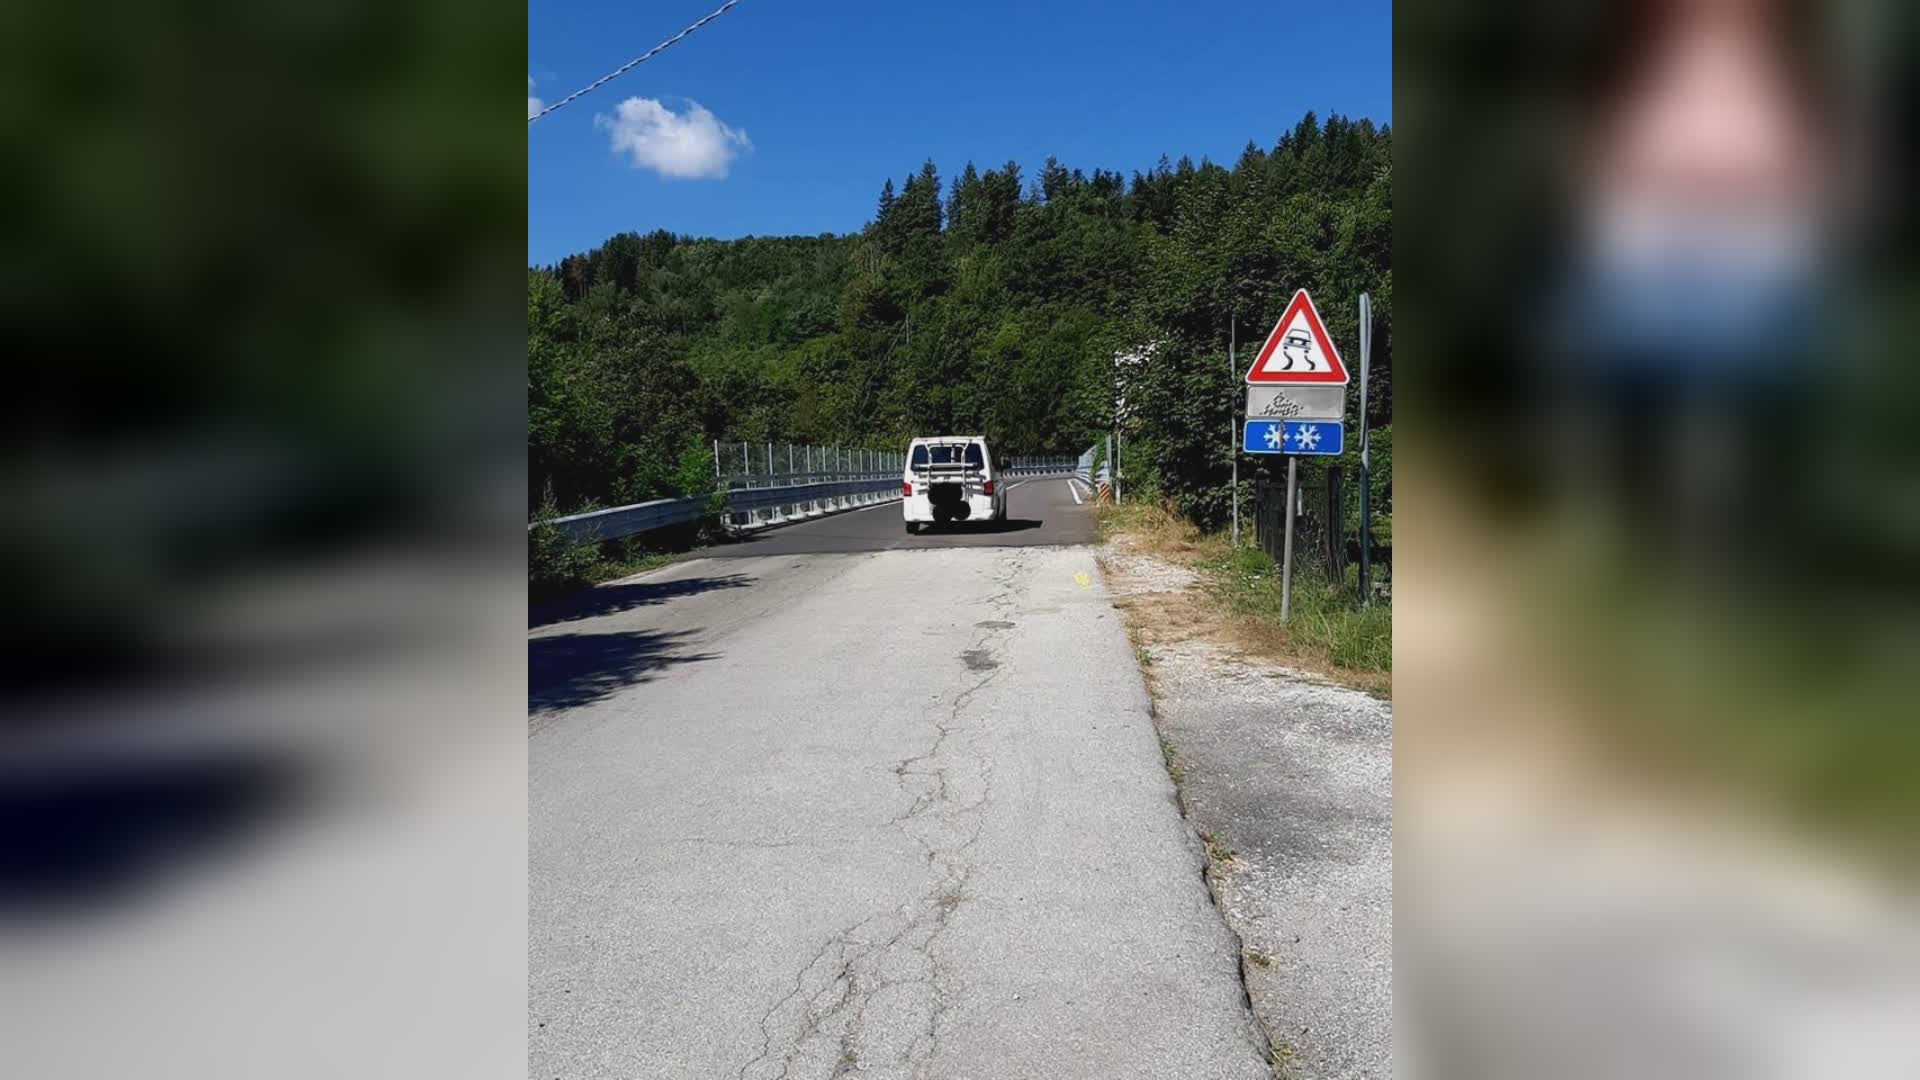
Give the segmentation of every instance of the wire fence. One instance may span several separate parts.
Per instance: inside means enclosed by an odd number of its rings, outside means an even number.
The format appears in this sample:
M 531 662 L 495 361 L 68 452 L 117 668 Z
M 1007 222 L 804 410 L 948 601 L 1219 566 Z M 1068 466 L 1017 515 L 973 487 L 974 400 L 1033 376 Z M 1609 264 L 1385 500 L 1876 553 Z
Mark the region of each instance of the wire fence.
M 780 442 L 722 442 L 714 441 L 714 473 L 717 489 L 752 488 L 900 475 L 906 460 L 901 452 L 860 447 L 826 446 Z
M 853 446 L 822 446 L 785 442 L 722 442 L 713 442 L 714 484 L 720 490 L 902 476 L 907 460 L 905 451 Z M 994 470 L 1011 476 L 1056 471 L 1064 474 L 1074 470 L 1076 459 L 1073 455 L 994 455 Z
M 1297 474 L 1293 553 L 1296 573 L 1317 573 L 1338 587 L 1357 586 L 1361 539 L 1358 508 L 1359 478 L 1357 470 L 1340 463 L 1302 459 Z M 1283 469 L 1278 476 L 1263 476 L 1256 481 L 1255 516 L 1255 540 L 1277 564 L 1283 559 L 1285 538 L 1286 486 Z M 1390 596 L 1392 569 L 1391 529 L 1377 517 L 1368 550 L 1370 591 L 1380 596 Z

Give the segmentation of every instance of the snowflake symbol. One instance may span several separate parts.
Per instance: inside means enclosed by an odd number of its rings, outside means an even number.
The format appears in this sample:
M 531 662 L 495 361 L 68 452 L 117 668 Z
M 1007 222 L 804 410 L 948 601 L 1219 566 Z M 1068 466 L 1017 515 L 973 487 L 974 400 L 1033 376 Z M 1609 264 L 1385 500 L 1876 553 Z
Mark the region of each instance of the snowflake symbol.
M 1262 436 L 1266 445 L 1269 449 L 1277 449 L 1284 440 L 1281 426 L 1275 425 L 1269 425 Z
M 1315 449 L 1320 439 L 1320 434 L 1316 427 L 1303 426 L 1295 430 L 1294 438 L 1297 448 L 1302 451 Z

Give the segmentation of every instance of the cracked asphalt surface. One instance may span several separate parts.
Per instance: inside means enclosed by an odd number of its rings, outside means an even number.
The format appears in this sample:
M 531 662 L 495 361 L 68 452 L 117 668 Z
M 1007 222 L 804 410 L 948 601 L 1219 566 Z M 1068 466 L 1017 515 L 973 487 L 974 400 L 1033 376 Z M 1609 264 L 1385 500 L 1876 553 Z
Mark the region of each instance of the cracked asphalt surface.
M 1202 883 L 1203 854 L 1179 813 L 1150 722 L 1146 692 L 1088 546 L 939 546 L 693 560 L 623 584 L 530 632 L 529 857 L 529 1075 L 536 1078 L 641 1077 L 1265 1078 L 1266 1054 L 1239 980 L 1237 947 Z M 1078 525 L 1063 482 L 1038 480 L 1011 491 L 1013 516 Z M 832 518 L 793 528 L 849 528 Z

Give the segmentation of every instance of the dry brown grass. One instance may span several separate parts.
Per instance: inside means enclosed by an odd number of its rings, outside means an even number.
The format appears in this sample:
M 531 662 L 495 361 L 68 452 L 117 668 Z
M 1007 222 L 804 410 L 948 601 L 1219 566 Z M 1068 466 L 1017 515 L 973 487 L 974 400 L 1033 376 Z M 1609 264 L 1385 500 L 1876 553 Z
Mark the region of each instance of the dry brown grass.
M 1189 566 L 1203 559 L 1220 557 L 1227 552 L 1227 539 L 1219 534 L 1206 534 L 1191 522 L 1162 505 L 1131 503 L 1118 506 L 1107 505 L 1098 512 L 1102 539 L 1113 539 L 1124 536 L 1134 550 L 1159 557 L 1179 565 Z
M 1223 644 L 1241 654 L 1315 675 L 1336 683 L 1383 696 L 1391 694 L 1391 671 L 1360 670 L 1336 664 L 1332 647 L 1277 623 L 1271 612 L 1236 610 L 1229 582 L 1218 568 L 1232 553 L 1226 534 L 1205 532 L 1164 506 L 1129 504 L 1099 510 L 1104 548 L 1099 562 L 1116 595 L 1115 606 L 1123 612 L 1135 650 L 1150 655 L 1152 647 L 1196 638 Z M 1171 575 L 1154 560 L 1186 572 Z M 1143 671 L 1151 675 L 1150 664 L 1143 663 Z

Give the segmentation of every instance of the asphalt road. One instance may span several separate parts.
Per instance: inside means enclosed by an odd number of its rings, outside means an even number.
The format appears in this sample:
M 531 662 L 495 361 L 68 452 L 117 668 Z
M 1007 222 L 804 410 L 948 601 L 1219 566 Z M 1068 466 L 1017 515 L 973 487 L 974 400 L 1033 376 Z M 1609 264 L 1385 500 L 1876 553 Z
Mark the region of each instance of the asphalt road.
M 1004 533 L 906 537 L 894 506 L 843 515 L 767 534 L 756 552 L 694 559 L 589 593 L 529 631 L 529 1076 L 541 1078 L 651 1077 L 1266 1078 L 1269 1069 L 1238 978 L 1238 949 L 1204 890 L 1201 849 L 1177 810 L 1130 647 L 1086 545 L 1092 526 L 1058 480 L 1027 482 L 1011 492 L 1010 515 L 1041 524 Z
M 762 556 L 813 553 L 1092 543 L 1096 538 L 1092 517 L 1076 504 L 1064 478 L 1028 478 L 1014 481 L 1008 490 L 1007 520 L 997 523 L 960 523 L 915 535 L 906 534 L 900 506 L 897 502 L 750 533 L 737 540 L 701 553 L 713 557 Z

